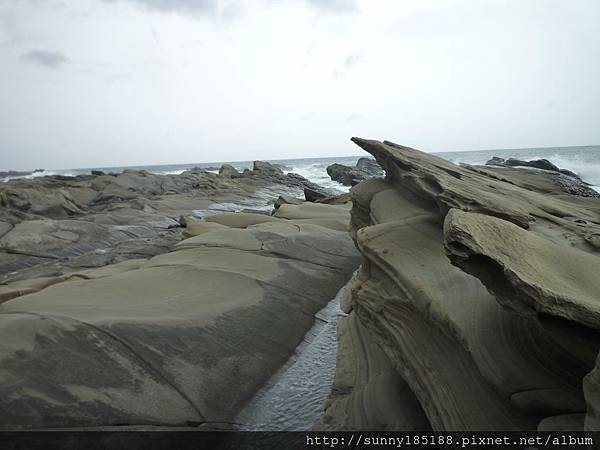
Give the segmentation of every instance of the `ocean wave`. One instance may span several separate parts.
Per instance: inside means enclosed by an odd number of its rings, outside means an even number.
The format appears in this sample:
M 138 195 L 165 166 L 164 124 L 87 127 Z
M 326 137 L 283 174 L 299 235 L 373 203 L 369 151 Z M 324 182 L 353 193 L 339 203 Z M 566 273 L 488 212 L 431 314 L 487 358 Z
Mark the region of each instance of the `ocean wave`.
M 586 182 L 597 187 L 600 186 L 600 161 L 596 162 L 590 160 L 586 158 L 578 157 L 575 155 L 571 158 L 567 158 L 562 155 L 558 155 L 554 154 L 546 158 L 559 167 L 570 170 L 576 173 Z
M 157 174 L 162 175 L 180 175 L 188 169 L 181 169 L 180 170 L 176 170 L 156 171 L 151 171 L 149 172 Z
M 349 191 L 350 187 L 345 186 L 338 182 L 332 180 L 327 173 L 326 168 L 332 162 L 328 161 L 325 163 L 315 163 L 304 165 L 298 164 L 291 167 L 291 170 L 283 171 L 286 173 L 297 173 L 310 181 L 326 188 L 336 189 L 345 192 Z
M 592 185 L 592 188 L 598 191 L 600 190 L 600 147 L 580 147 L 576 148 L 564 148 L 499 150 L 442 153 L 437 155 L 443 157 L 457 164 L 463 163 L 474 164 L 483 164 L 494 156 L 496 156 L 507 159 L 511 157 L 527 161 L 542 159 L 546 159 L 560 168 L 569 170 L 579 175 L 583 181 Z
M 8 181 L 16 179 L 32 179 L 40 177 L 51 176 L 55 175 L 70 176 L 75 176 L 74 172 L 64 171 L 51 171 L 44 170 L 35 172 L 25 175 L 18 175 L 5 177 L 0 179 L 0 181 Z

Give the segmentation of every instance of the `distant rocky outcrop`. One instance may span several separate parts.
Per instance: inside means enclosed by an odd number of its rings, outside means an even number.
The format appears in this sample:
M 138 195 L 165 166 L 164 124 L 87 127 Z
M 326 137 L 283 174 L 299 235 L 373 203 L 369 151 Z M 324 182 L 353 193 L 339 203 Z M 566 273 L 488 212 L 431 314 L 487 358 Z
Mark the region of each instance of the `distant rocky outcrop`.
M 0 281 L 60 274 L 81 268 L 97 267 L 133 258 L 148 257 L 165 252 L 181 238 L 179 218 L 196 214 L 207 215 L 221 211 L 257 208 L 271 210 L 274 202 L 280 195 L 301 197 L 305 188 L 328 195 L 336 195 L 297 174 L 286 174 L 268 163 L 257 161 L 253 169 L 240 173 L 231 166 L 223 165 L 219 175 L 203 170 L 188 170 L 179 175 L 159 175 L 146 171 L 126 170 L 118 174 L 107 174 L 99 171 L 92 175 L 80 175 L 75 177 L 51 176 L 12 180 L 0 184 Z
M 600 200 L 567 193 L 559 181 L 564 174 L 507 167 L 456 165 L 435 156 L 392 143 L 352 138 L 355 143 L 374 156 L 386 171 L 387 178 L 367 180 L 352 189 L 351 233 L 364 260 L 353 280 L 350 296 L 342 301 L 342 309 L 348 314 L 340 324 L 337 374 L 327 410 L 317 429 L 490 430 L 600 430 L 600 369 L 597 365 L 600 337 L 600 224 Z
M 219 175 L 226 177 L 233 178 L 241 176 L 241 175 L 237 169 L 231 165 L 227 164 L 223 164 L 219 169 Z
M 506 159 L 494 157 L 486 162 L 486 165 L 505 167 L 519 167 L 540 169 L 548 172 L 556 177 L 556 181 L 564 191 L 575 195 L 591 197 L 600 197 L 600 194 L 587 183 L 582 180 L 578 174 L 566 169 L 562 169 L 555 165 L 547 159 L 542 159 L 527 161 L 511 158 Z
M 353 186 L 367 179 L 383 176 L 383 171 L 377 162 L 371 158 L 361 157 L 357 162 L 356 166 L 352 167 L 336 163 L 333 164 L 327 167 L 327 172 L 331 179 L 340 183 L 346 186 Z
M 7 178 L 18 177 L 22 177 L 34 174 L 35 173 L 41 173 L 45 171 L 44 169 L 36 169 L 32 171 L 16 171 L 12 170 L 6 171 L 0 171 L 0 179 Z
M 258 172 L 264 173 L 271 174 L 283 175 L 284 173 L 282 169 L 270 163 L 263 161 L 254 161 L 253 166 L 253 171 Z
M 546 159 L 541 159 L 526 161 L 513 158 L 504 159 L 499 157 L 493 157 L 485 163 L 488 165 L 509 167 L 530 167 L 560 173 L 575 178 L 580 179 L 579 175 L 569 170 L 560 168 L 548 160 Z

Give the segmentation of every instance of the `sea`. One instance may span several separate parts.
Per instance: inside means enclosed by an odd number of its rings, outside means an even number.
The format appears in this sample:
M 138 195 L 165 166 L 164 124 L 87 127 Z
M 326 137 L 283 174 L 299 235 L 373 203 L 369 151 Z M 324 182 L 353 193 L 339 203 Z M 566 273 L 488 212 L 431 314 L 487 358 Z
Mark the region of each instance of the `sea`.
M 483 150 L 432 153 L 454 163 L 483 164 L 494 156 L 505 158 L 511 157 L 527 161 L 542 158 L 547 159 L 559 167 L 575 172 L 595 189 L 600 192 L 600 145 L 596 146 L 558 147 Z M 294 172 L 324 187 L 333 188 L 346 191 L 348 188 L 330 179 L 326 171 L 329 165 L 336 163 L 354 166 L 360 157 L 371 155 L 365 154 L 361 155 L 336 157 L 267 160 L 272 163 L 279 164 L 285 172 Z M 105 167 L 45 170 L 28 175 L 23 178 L 30 178 L 49 175 L 59 175 L 74 176 L 84 174 L 90 174 L 91 170 L 97 170 L 120 173 L 124 170 L 146 170 L 153 173 L 162 174 L 179 174 L 192 168 L 201 168 L 217 172 L 223 161 L 162 165 L 155 165 L 119 167 Z M 240 170 L 252 167 L 252 161 L 225 161 Z M 0 180 L 5 181 L 20 177 L 7 177 Z

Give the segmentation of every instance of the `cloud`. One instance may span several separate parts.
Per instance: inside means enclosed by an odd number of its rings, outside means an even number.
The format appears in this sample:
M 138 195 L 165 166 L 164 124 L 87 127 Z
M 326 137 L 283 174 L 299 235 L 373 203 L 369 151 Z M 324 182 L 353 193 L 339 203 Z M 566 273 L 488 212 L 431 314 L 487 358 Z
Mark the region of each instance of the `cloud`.
M 364 117 L 362 114 L 356 113 L 354 113 L 349 115 L 345 118 L 346 123 L 347 122 L 348 122 L 361 119 Z
M 356 12 L 359 10 L 354 0 L 264 0 L 267 5 L 272 5 L 283 4 L 293 2 L 301 2 L 323 12 L 334 13 L 349 13 Z
M 355 66 L 360 62 L 361 58 L 358 54 L 348 54 L 341 65 L 342 66 L 334 71 L 332 77 L 335 80 L 343 78 L 350 69 Z
M 304 114 L 301 116 L 301 120 L 311 120 L 317 118 L 317 114 L 314 112 L 309 112 L 305 114 Z
M 38 49 L 39 50 L 32 50 L 21 55 L 21 60 L 25 62 L 31 63 L 51 68 L 57 68 L 69 62 L 69 60 L 66 56 L 61 53 L 54 51 Z
M 329 11 L 334 12 L 354 12 L 358 10 L 354 0 L 304 0 L 309 4 L 320 9 Z
M 191 14 L 211 14 L 217 12 L 217 0 L 102 0 L 107 3 L 124 2 L 137 4 L 147 9 L 163 12 L 188 13 Z
M 356 65 L 360 60 L 360 59 L 359 55 L 355 54 L 349 54 L 344 61 L 344 69 L 348 69 Z
M 242 0 L 233 0 L 226 2 L 215 0 L 102 0 L 103 2 L 108 3 L 126 2 L 132 4 L 136 4 L 148 10 L 152 10 L 167 13 L 175 13 L 197 15 L 211 15 L 227 21 L 236 19 L 246 12 L 242 6 L 246 3 Z M 263 0 L 258 2 L 268 5 L 282 4 L 293 1 L 303 2 L 308 5 L 323 12 L 332 13 L 347 13 L 359 11 L 354 0 Z

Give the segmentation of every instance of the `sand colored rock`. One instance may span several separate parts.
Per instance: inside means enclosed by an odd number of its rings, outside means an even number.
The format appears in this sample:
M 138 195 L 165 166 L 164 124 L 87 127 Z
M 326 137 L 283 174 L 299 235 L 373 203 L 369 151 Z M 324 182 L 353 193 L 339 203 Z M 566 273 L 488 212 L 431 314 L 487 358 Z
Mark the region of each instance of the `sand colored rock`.
M 244 213 L 240 214 L 232 213 L 221 213 L 223 214 L 218 214 L 205 218 L 206 222 L 212 222 L 235 228 L 245 228 L 252 225 L 263 223 L 281 221 L 278 218 L 266 215 L 251 213 Z
M 423 431 L 430 428 L 426 417 L 414 395 L 400 375 L 393 367 L 385 354 L 369 336 L 354 312 L 340 320 L 338 327 L 338 353 L 336 369 L 336 378 L 327 407 L 327 415 L 315 426 L 315 430 L 340 431 L 344 430 Z
M 388 379 L 399 389 L 411 391 L 432 430 L 515 430 L 584 428 L 598 430 L 598 386 L 595 363 L 600 343 L 597 312 L 600 299 L 600 290 L 597 280 L 599 248 L 595 244 L 600 222 L 600 205 L 597 199 L 569 194 L 555 176 L 539 170 L 455 165 L 440 158 L 388 142 L 383 143 L 355 138 L 354 142 L 373 155 L 386 172 L 385 180 L 371 179 L 352 188 L 351 233 L 364 260 L 354 279 L 351 297 L 342 306 L 364 330 L 351 340 L 340 337 L 340 372 L 335 386 L 348 384 L 346 366 L 353 363 L 359 372 L 373 366 L 369 356 L 356 357 L 373 342 L 385 355 L 395 374 Z M 364 381 L 359 385 L 360 404 L 352 396 L 334 394 L 322 422 L 333 429 L 355 428 L 357 423 L 365 424 L 364 405 L 375 404 L 380 394 L 365 392 Z M 406 422 L 406 412 L 412 411 L 414 423 L 420 423 L 418 409 L 399 407 L 385 409 L 370 425 L 380 428 Z
M 242 406 L 289 357 L 315 319 L 312 315 L 334 296 L 360 262 L 348 233 L 313 224 L 253 214 L 240 214 L 237 220 L 229 214 L 188 226 L 201 228 L 195 237 L 181 241 L 173 251 L 145 260 L 129 261 L 100 268 L 76 271 L 67 276 L 11 283 L 0 287 L 0 339 L 0 422 L 3 428 L 31 428 L 126 425 L 214 426 L 231 421 Z M 333 217 L 347 217 L 347 211 L 331 205 Z
M 186 228 L 183 232 L 183 237 L 188 238 L 202 234 L 208 231 L 211 231 L 216 229 L 227 228 L 227 226 L 221 224 L 216 222 L 198 221 L 187 224 Z
M 556 244 L 506 221 L 489 216 L 453 209 L 447 214 L 444 227 L 445 243 L 451 260 L 465 271 L 479 277 L 497 299 L 509 308 L 513 306 L 518 311 L 529 310 L 533 313 L 542 313 L 564 318 L 592 328 L 600 328 L 600 277 L 600 259 L 595 255 Z

